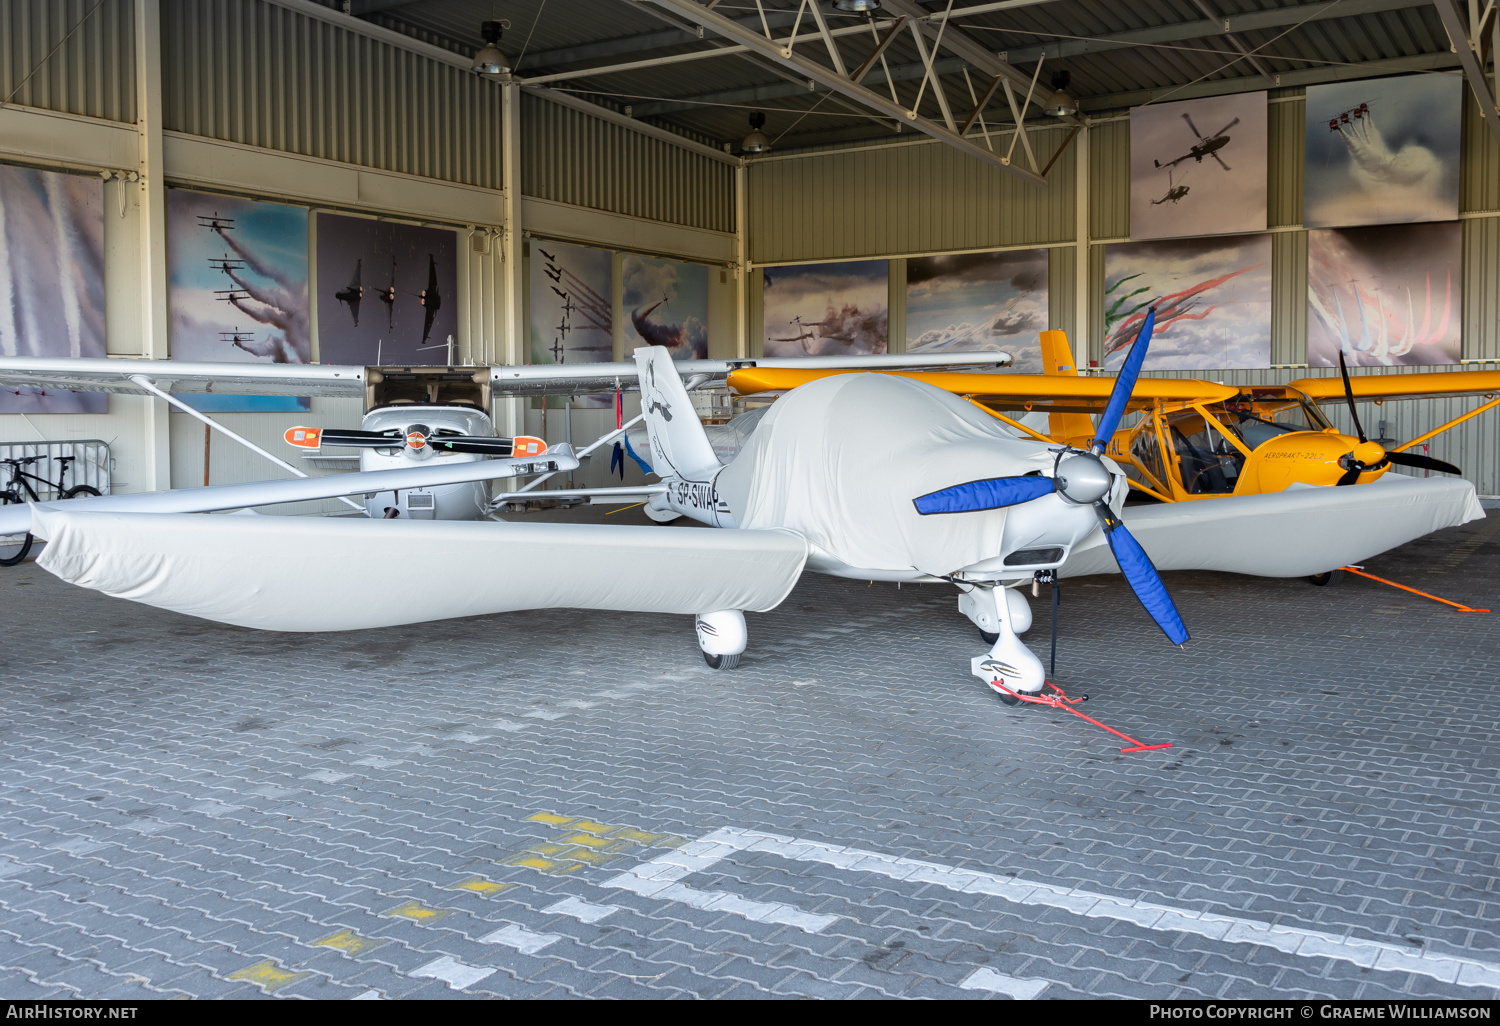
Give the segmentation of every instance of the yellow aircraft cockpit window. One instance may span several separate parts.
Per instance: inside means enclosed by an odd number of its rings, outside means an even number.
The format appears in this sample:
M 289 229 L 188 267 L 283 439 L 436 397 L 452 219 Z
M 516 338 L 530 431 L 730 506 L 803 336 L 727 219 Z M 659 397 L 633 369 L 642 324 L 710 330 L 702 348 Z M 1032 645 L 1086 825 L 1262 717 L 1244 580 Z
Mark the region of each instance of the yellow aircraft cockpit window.
M 1226 416 L 1226 422 L 1252 450 L 1281 434 L 1302 431 L 1322 431 L 1331 426 L 1316 404 L 1295 389 L 1280 387 L 1248 390 L 1221 404 Z
M 1244 454 L 1226 437 L 1227 427 L 1220 421 L 1207 419 L 1197 411 L 1189 409 L 1166 415 L 1165 422 L 1168 437 L 1176 455 L 1183 488 L 1188 494 L 1228 494 L 1234 491 L 1245 459 Z

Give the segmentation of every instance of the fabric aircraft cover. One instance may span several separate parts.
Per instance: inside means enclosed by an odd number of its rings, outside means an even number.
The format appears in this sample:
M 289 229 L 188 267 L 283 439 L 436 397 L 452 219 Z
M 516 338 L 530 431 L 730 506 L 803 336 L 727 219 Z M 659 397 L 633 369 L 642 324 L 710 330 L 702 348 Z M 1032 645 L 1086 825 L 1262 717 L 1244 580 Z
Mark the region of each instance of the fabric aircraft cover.
M 1124 508 L 1122 520 L 1159 570 L 1212 570 L 1270 577 L 1314 576 L 1362 560 L 1441 529 L 1485 518 L 1472 483 L 1462 479 L 1419 479 L 1388 473 L 1377 481 L 1343 488 L 1296 485 L 1280 493 L 1223 498 Z M 1074 548 L 1060 571 L 1063 578 L 1119 572 L 1118 565 L 1101 535 L 1091 535 Z
M 809 382 L 782 396 L 770 409 L 736 459 L 718 475 L 716 486 L 742 528 L 787 527 L 804 535 L 810 544 L 848 565 L 864 569 L 946 574 L 999 554 L 1008 510 L 1000 509 L 922 517 L 912 501 L 919 496 L 979 479 L 1015 476 L 1052 468 L 1054 457 L 1031 439 L 1022 439 L 1000 421 L 960 397 L 919 381 L 883 374 L 845 374 Z
M 567 608 L 693 614 L 729 609 L 764 611 L 776 607 L 796 583 L 808 552 L 802 538 L 789 531 L 725 531 L 672 527 L 389 520 L 289 516 L 67 512 L 35 508 L 33 533 L 49 542 L 37 563 L 63 580 L 121 598 L 224 623 L 260 629 L 303 632 L 363 629 L 528 609 Z

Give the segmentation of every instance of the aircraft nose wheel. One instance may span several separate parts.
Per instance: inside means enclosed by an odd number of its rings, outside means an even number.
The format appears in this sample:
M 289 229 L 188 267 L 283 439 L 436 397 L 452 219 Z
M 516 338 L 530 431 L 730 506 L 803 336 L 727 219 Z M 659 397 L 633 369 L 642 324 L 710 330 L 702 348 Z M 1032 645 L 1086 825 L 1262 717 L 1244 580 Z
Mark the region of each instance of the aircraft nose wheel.
M 738 667 L 742 653 L 726 654 L 721 655 L 702 652 L 706 663 L 711 668 L 717 670 L 726 670 Z
M 989 632 L 979 629 L 979 634 L 986 644 L 993 646 L 999 639 L 999 632 Z
M 1319 586 L 1328 586 L 1338 584 L 1345 575 L 1344 569 L 1336 569 L 1325 573 L 1311 576 L 1307 579 L 1314 585 Z

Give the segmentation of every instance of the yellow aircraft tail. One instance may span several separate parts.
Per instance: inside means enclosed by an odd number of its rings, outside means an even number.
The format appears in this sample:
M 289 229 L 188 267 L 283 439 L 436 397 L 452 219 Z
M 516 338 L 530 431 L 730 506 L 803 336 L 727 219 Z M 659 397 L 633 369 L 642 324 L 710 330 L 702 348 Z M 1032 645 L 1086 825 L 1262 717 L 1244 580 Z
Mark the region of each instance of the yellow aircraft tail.
M 1065 332 L 1060 330 L 1048 330 L 1040 333 L 1040 340 L 1044 372 L 1049 375 L 1077 376 L 1078 372 Z M 1091 419 L 1087 414 L 1075 413 L 1051 413 L 1049 417 L 1049 435 L 1057 441 L 1071 441 L 1080 437 L 1087 439 L 1093 435 L 1094 427 Z

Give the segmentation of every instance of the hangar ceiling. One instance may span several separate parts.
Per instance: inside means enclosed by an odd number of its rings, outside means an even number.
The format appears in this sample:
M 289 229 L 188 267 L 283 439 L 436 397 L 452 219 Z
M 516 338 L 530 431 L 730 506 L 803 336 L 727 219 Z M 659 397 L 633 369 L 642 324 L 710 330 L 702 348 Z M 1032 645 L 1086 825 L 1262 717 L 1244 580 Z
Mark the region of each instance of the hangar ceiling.
M 1147 102 L 1408 73 L 1458 70 L 1461 63 L 1438 8 L 1446 3 L 1465 24 L 1481 17 L 1486 5 L 1454 0 L 1135 0 L 1128 4 L 1104 0 L 886 0 L 873 16 L 846 13 L 825 0 L 815 7 L 802 0 L 318 0 L 364 20 L 468 56 L 481 46 L 479 23 L 492 17 L 510 22 L 502 45 L 522 82 L 567 92 L 707 143 L 738 147 L 753 111 L 763 112 L 775 151 L 898 138 L 929 125 L 939 133 L 962 127 L 981 98 L 987 127 L 1013 122 L 1012 101 L 1020 109 L 1034 73 L 1038 77 L 1027 119 L 1039 119 L 1055 73 L 1064 70 L 1086 116 L 1124 109 Z M 879 108 L 832 80 L 837 70 L 847 82 L 889 32 L 892 38 L 856 86 L 883 101 Z M 1488 3 L 1489 20 L 1474 36 L 1493 39 L 1495 3 Z

